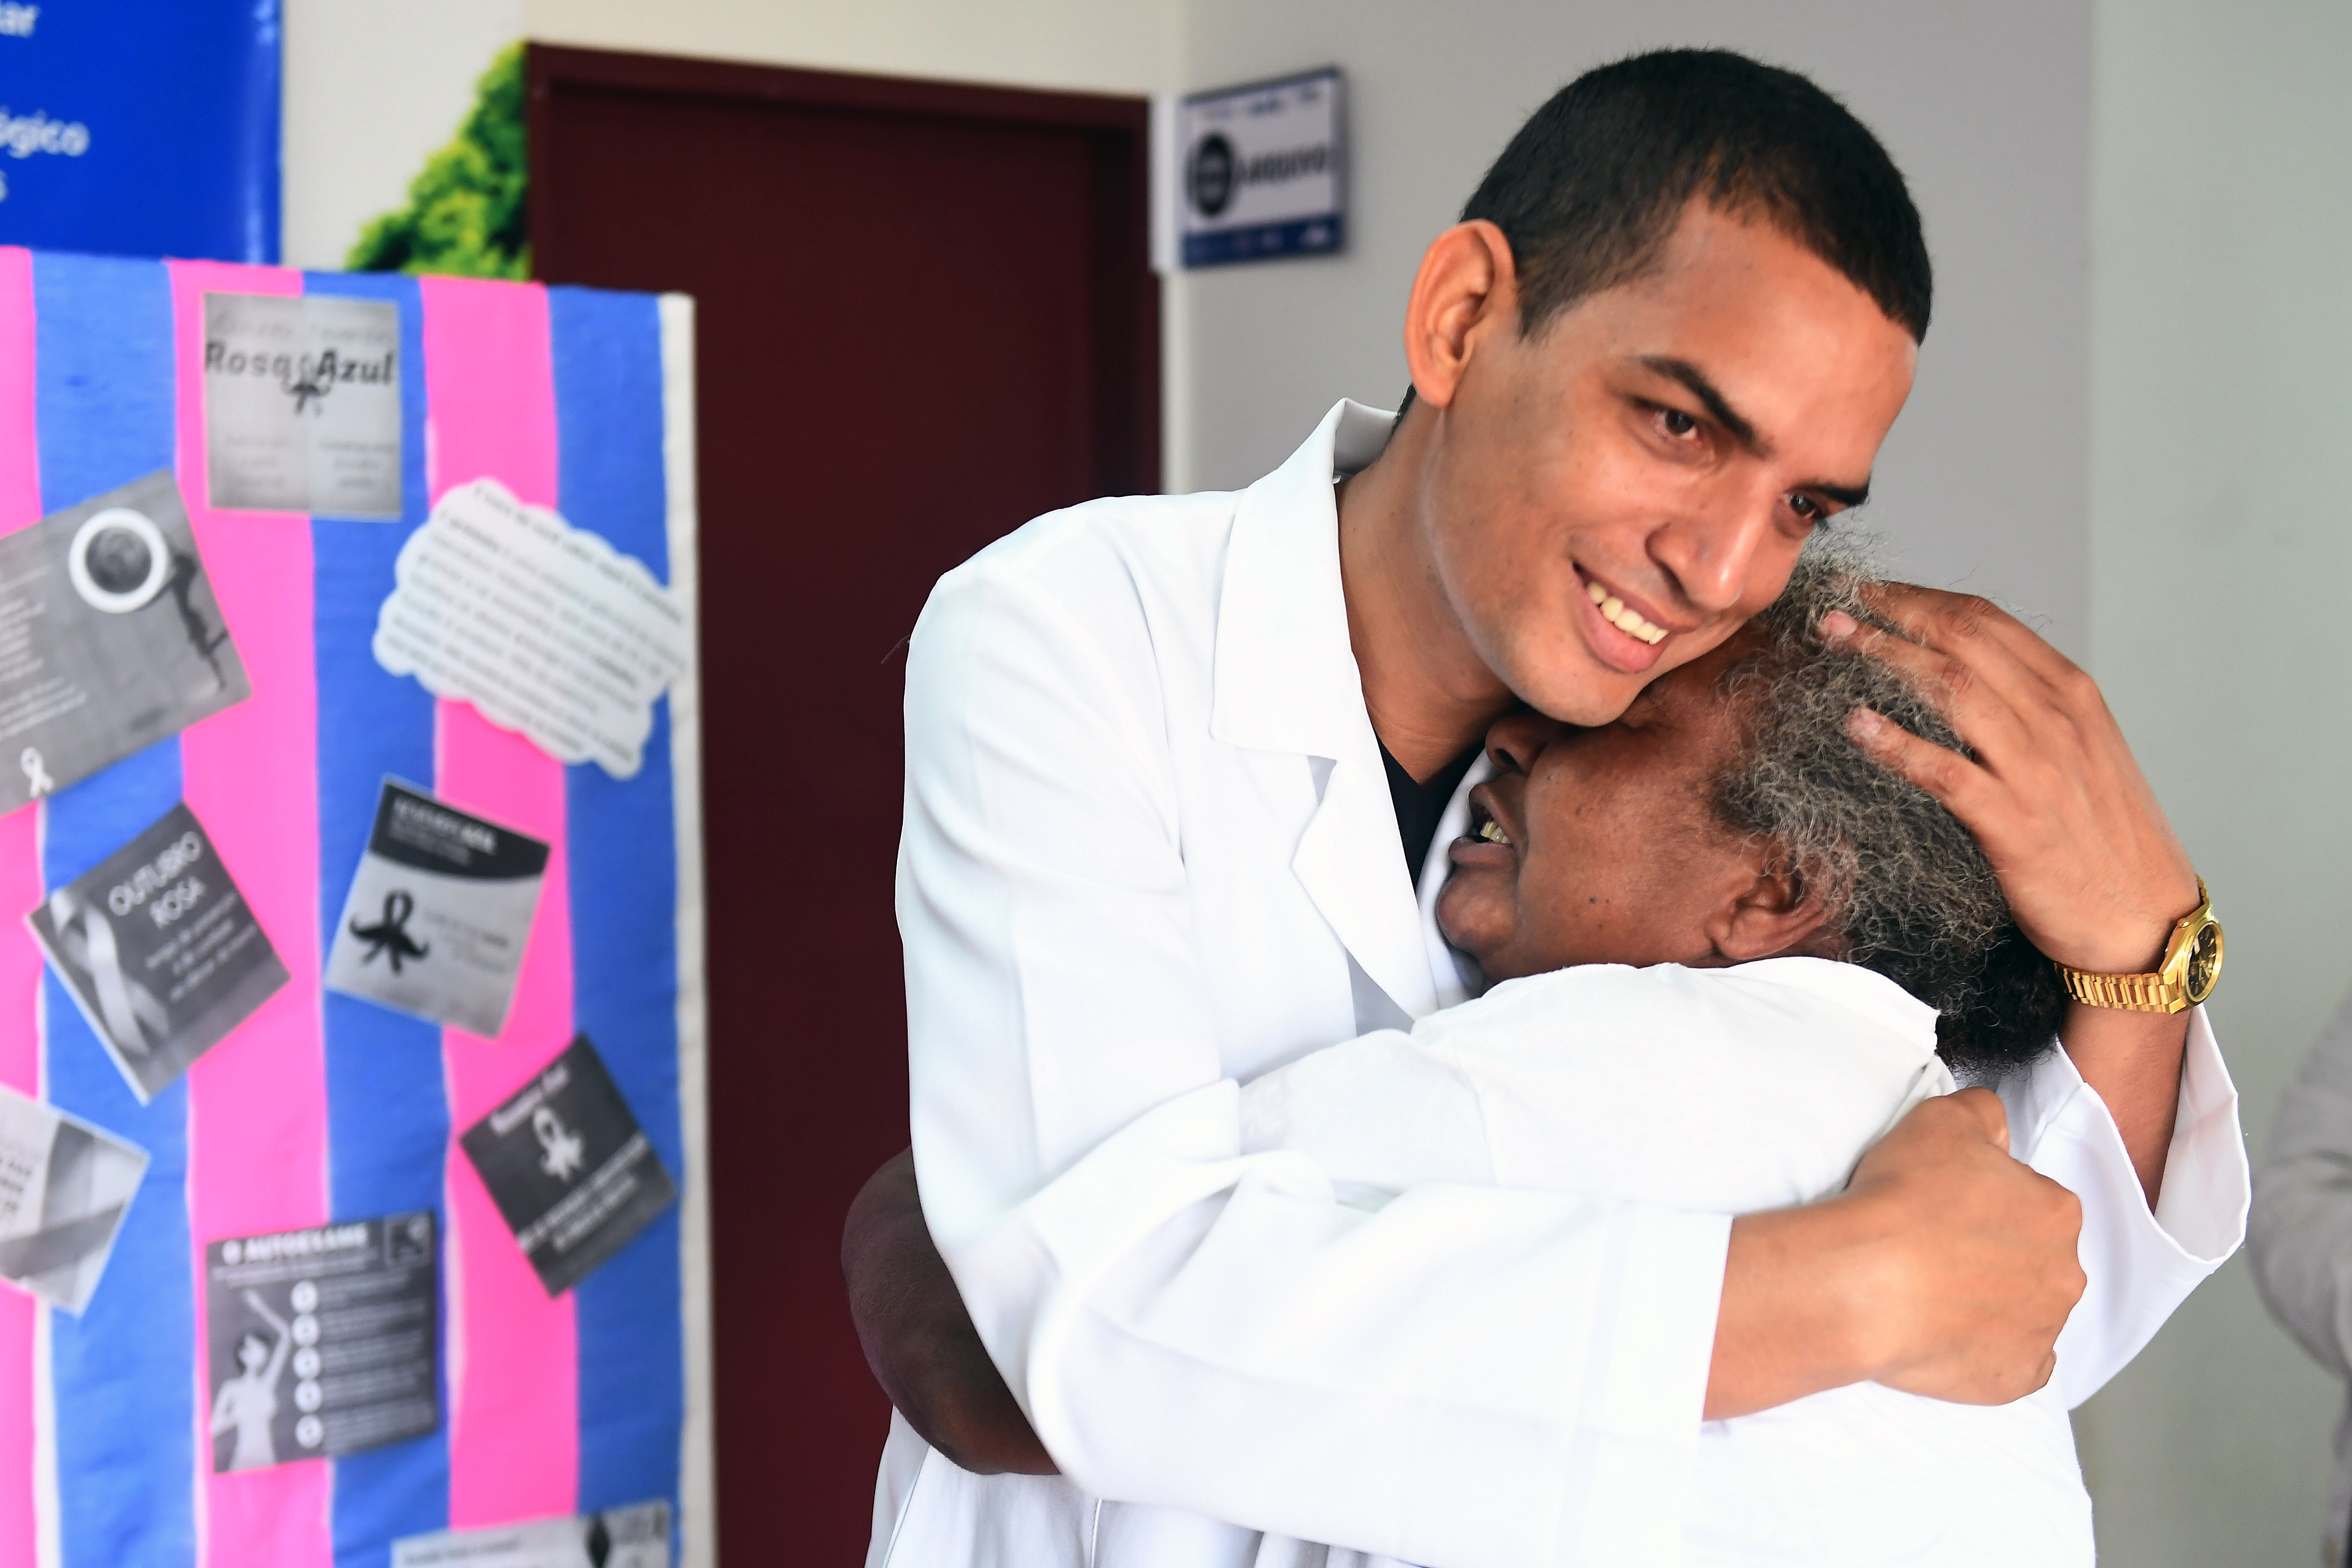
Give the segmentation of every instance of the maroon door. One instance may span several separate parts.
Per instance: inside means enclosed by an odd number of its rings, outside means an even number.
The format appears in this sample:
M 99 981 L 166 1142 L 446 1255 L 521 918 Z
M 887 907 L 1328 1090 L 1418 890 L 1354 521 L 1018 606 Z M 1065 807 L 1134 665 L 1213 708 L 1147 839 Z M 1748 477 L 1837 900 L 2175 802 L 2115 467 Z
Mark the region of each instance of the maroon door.
M 836 1260 L 840 1222 L 855 1189 L 907 1139 L 903 982 L 891 896 L 902 779 L 900 647 L 936 576 L 1032 515 L 1094 496 L 1154 490 L 1158 483 L 1158 291 L 1147 260 L 1146 103 L 532 47 L 530 53 L 530 237 L 541 278 L 697 297 L 706 845 L 710 921 L 710 1135 L 720 1531 L 730 1555 L 753 1563 L 854 1564 L 863 1552 L 887 1405 L 868 1375 L 848 1321 Z

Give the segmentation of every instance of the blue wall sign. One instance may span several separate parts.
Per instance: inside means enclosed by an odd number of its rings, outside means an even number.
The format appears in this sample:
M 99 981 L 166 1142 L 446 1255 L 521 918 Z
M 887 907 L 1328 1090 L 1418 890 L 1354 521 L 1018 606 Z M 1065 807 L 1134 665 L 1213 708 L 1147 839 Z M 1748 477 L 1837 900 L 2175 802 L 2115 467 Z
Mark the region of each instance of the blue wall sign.
M 0 244 L 73 250 L 274 263 L 279 255 L 280 0 L 0 0 Z
M 1188 268 L 1267 258 L 1337 251 L 1344 242 L 1342 78 L 1336 67 L 1274 81 L 1191 95 L 1182 100 L 1179 115 L 1181 258 Z

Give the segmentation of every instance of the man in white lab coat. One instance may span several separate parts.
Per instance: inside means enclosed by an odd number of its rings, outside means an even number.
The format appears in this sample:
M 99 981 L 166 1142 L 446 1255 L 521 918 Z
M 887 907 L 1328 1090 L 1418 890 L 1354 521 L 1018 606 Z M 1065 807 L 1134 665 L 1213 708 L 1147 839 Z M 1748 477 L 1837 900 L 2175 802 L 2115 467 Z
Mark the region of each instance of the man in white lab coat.
M 2198 1251 L 2234 1224 L 2228 1083 L 2202 1016 L 2075 1008 L 2056 1054 L 2021 1094 L 2077 1197 L 2005 1155 L 2000 1102 L 1976 1090 L 1920 1106 L 1829 1203 L 1733 1220 L 1590 1197 L 1430 1184 L 1368 1213 L 1239 1143 L 1236 1081 L 1463 998 L 1465 985 L 1415 895 L 1439 816 L 1492 721 L 1523 702 L 1575 723 L 1612 720 L 1649 679 L 1714 647 L 1779 593 L 1807 535 L 1865 497 L 1877 447 L 1907 395 L 1929 309 L 1928 260 L 1903 181 L 1869 132 L 1805 79 L 1723 53 L 1672 52 L 1591 72 L 1538 111 L 1423 259 L 1405 312 L 1412 395 L 1401 419 L 1343 402 L 1281 468 L 1242 493 L 1103 501 L 1039 519 L 941 579 L 909 646 L 906 819 L 899 869 L 921 1214 L 987 1353 L 956 1353 L 954 1291 L 924 1289 L 910 1184 L 880 1187 L 846 1244 L 862 1331 L 886 1384 L 969 1468 L 896 1422 L 877 1492 L 873 1563 L 1182 1568 L 1300 1562 L 1301 1540 L 1450 1568 L 1670 1562 L 1697 1424 L 1858 1381 L 1988 1404 L 2035 1389 L 2078 1292 L 2077 1218 L 2116 1285 L 2084 1305 L 2114 1358 L 2129 1354 L 2210 1264 Z M 2014 620 L 1983 603 L 1906 589 L 1880 606 L 1915 642 L 1852 632 L 1940 689 L 1973 762 L 1857 713 L 1856 740 L 1947 803 L 1985 846 L 2022 928 L 2053 960 L 2101 975 L 2146 972 L 2199 893 L 2194 876 L 2091 681 Z

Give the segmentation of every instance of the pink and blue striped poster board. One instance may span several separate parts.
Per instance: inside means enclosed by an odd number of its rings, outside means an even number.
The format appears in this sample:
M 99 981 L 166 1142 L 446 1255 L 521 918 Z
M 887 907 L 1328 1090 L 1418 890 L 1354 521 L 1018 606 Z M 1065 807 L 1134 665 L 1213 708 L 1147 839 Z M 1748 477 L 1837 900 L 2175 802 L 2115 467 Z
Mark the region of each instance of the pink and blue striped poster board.
M 0 820 L 0 1081 L 145 1149 L 150 1160 L 97 1290 L 79 1317 L 0 1288 L 0 1568 L 354 1568 L 388 1563 L 397 1539 L 667 1500 L 682 1563 L 710 1561 L 707 1270 L 703 1214 L 700 870 L 692 670 L 657 702 L 641 770 L 629 779 L 572 764 L 378 664 L 371 645 L 401 548 L 446 490 L 487 477 L 644 563 L 692 619 L 694 542 L 691 307 L 687 300 L 449 279 L 330 275 L 210 263 L 129 261 L 0 248 L 0 534 L 163 468 L 173 469 L 253 696 Z M 428 1435 L 345 1456 L 214 1474 L 204 1277 L 206 1243 L 420 1210 L 438 1217 L 440 1426 Z M 140 1104 L 19 918 L 184 799 L 293 978 L 168 1088 Z M 201 361 L 205 293 L 359 297 L 397 307 L 404 475 L 396 521 L 210 507 Z M 320 969 L 388 775 L 551 844 L 543 887 L 504 1027 L 489 1040 L 324 989 Z M 683 1197 L 570 1290 L 549 1297 L 457 1140 L 585 1033 Z

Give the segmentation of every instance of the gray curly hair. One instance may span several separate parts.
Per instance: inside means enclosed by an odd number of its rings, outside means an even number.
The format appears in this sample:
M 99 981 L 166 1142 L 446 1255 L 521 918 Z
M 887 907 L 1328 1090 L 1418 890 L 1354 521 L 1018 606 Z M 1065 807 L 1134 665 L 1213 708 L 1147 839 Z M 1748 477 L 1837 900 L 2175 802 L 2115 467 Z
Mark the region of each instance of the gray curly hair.
M 1955 1069 L 1982 1080 L 2035 1058 L 2053 1044 L 2066 999 L 2053 965 L 2020 932 L 1988 858 L 1968 830 L 1935 798 L 1865 754 L 1846 733 L 1850 714 L 1863 705 L 1932 742 L 1968 755 L 1967 748 L 1929 700 L 1894 668 L 1821 636 L 1822 617 L 1839 609 L 1866 624 L 1876 622 L 1863 592 L 1877 576 L 1865 544 L 1816 535 L 1781 596 L 1752 623 L 1766 646 L 1734 664 L 1720 679 L 1742 726 L 1741 754 L 1715 779 L 1714 811 L 1734 832 L 1771 844 L 1783 865 L 1824 900 L 1844 959 L 1882 973 L 1937 1010 L 1939 1051 Z

